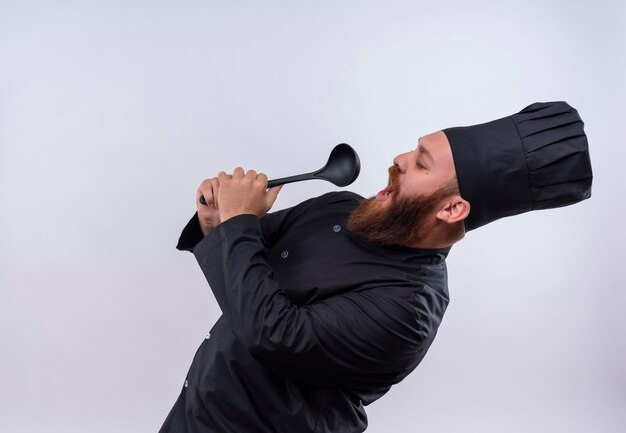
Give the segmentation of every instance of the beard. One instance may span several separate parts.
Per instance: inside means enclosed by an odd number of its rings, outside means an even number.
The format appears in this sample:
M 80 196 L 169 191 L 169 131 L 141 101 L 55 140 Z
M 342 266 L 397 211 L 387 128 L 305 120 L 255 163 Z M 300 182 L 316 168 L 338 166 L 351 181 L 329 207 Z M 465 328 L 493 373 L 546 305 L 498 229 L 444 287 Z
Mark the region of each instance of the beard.
M 421 241 L 425 232 L 436 223 L 435 212 L 442 199 L 452 194 L 449 186 L 445 186 L 429 196 L 401 197 L 394 195 L 389 198 L 391 202 L 389 206 L 384 206 L 374 197 L 361 201 L 357 207 L 353 210 L 348 220 L 347 227 L 353 233 L 375 244 L 390 245 L 415 245 Z M 398 192 L 398 185 L 397 181 L 398 171 L 396 167 L 391 167 L 389 171 L 390 175 L 390 183 L 392 191 Z

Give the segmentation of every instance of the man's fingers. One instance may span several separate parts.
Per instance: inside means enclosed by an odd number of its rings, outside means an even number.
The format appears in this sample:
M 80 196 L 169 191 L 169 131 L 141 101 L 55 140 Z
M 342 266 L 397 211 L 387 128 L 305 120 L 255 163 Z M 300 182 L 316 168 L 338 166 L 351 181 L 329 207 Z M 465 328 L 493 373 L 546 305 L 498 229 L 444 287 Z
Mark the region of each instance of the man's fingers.
M 217 207 L 218 208 L 219 181 L 217 177 L 216 177 L 209 179 L 205 179 L 197 189 L 196 198 L 198 202 L 204 205 Z
M 232 177 L 235 178 L 240 178 L 244 176 L 244 169 L 241 167 L 236 167 L 233 171 L 233 173 Z
M 197 189 L 198 196 L 203 194 L 201 193 L 210 186 L 211 180 L 212 179 L 204 179 Z
M 266 198 L 266 202 L 268 206 L 268 209 L 272 207 L 277 198 L 277 196 L 279 193 L 283 185 L 279 185 L 271 188 L 267 191 Z
M 197 189 L 196 199 L 203 205 L 211 205 L 213 202 L 213 195 L 211 189 L 211 179 L 205 179 Z
M 218 196 L 219 198 L 219 181 L 217 178 L 213 178 L 211 179 L 210 180 L 210 186 L 213 198 L 213 205 L 215 208 L 219 209 Z

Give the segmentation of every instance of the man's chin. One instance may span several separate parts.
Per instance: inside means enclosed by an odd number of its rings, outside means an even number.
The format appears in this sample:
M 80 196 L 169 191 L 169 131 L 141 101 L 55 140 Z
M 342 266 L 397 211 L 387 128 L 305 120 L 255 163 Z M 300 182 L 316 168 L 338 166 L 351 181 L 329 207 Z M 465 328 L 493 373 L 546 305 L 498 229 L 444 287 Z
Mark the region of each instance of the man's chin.
M 348 222 L 348 229 L 360 236 L 373 243 L 386 245 L 401 244 L 406 238 L 406 232 L 412 224 L 401 226 L 396 224 L 394 212 L 394 201 L 392 197 L 388 195 L 385 199 L 381 200 L 379 196 L 374 196 L 362 201 L 353 211 Z

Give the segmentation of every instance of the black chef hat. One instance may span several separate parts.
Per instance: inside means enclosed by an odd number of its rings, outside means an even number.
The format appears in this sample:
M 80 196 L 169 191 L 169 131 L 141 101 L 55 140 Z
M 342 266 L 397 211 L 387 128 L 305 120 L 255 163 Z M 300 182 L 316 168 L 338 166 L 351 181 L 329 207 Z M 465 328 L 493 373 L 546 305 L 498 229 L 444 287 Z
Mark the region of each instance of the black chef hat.
M 533 103 L 515 115 L 478 125 L 443 129 L 451 147 L 461 196 L 470 202 L 471 210 L 465 221 L 466 232 L 500 218 L 539 209 L 555 208 L 576 203 L 591 196 L 592 173 L 587 140 L 583 127 L 583 122 L 575 109 L 565 102 Z

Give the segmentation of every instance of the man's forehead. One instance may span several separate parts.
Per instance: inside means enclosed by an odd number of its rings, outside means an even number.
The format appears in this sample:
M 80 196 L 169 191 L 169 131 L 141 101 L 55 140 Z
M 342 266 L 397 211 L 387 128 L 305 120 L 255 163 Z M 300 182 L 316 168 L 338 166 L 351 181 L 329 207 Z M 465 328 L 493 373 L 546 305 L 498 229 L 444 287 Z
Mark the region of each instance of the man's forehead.
M 426 137 L 419 137 L 418 139 L 418 143 L 417 150 L 422 152 L 423 153 L 431 159 L 434 160 L 434 157 L 431 151 L 430 152 L 430 147 L 428 143 L 429 139 L 428 141 L 427 135 Z
M 428 134 L 418 137 L 418 143 L 417 150 L 429 157 L 438 164 L 451 165 L 453 164 L 452 159 L 452 155 L 449 143 L 447 138 L 443 131 L 439 131 Z
M 418 145 L 423 146 L 428 148 L 434 144 L 432 143 L 436 143 L 437 139 L 437 137 L 436 133 L 430 133 L 432 134 L 427 134 L 419 137 L 418 140 Z

